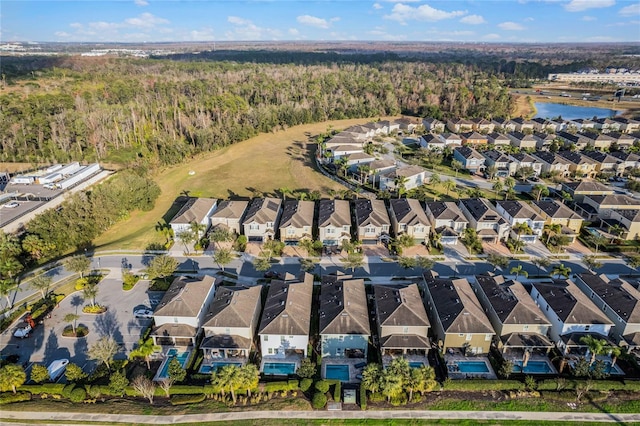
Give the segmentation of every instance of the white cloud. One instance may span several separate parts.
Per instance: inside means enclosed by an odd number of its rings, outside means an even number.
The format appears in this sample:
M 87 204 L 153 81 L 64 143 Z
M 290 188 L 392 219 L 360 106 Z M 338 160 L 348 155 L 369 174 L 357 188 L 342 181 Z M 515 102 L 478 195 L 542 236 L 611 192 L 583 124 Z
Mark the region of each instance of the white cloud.
M 297 22 L 303 25 L 311 26 L 313 27 L 325 29 L 329 28 L 329 22 L 325 19 L 309 15 L 301 15 L 296 18 Z
M 64 38 L 71 37 L 71 34 L 68 33 L 63 31 L 58 31 L 54 33 L 55 36 Z
M 383 7 L 382 5 L 378 3 L 374 3 L 372 7 L 377 10 L 382 9 Z
M 524 18 L 523 21 L 526 22 L 531 22 L 535 20 L 533 17 L 526 17 L 528 18 Z
M 582 19 L 582 21 L 584 21 L 588 22 L 597 20 L 597 18 L 592 16 L 583 16 Z
M 524 27 L 520 24 L 514 22 L 508 21 L 498 24 L 498 27 L 503 30 L 510 31 L 519 31 L 524 30 Z
M 416 7 L 414 7 L 399 3 L 400 4 L 395 4 L 390 15 L 385 15 L 384 18 L 402 23 L 413 20 L 418 21 L 425 21 L 432 22 L 459 17 L 467 14 L 467 11 L 455 11 L 449 12 L 433 8 L 426 4 Z
M 295 36 L 299 35 L 299 31 L 295 28 L 290 28 L 288 31 L 289 34 Z
M 588 9 L 603 8 L 609 7 L 615 5 L 615 0 L 572 0 L 564 6 L 565 10 L 572 12 L 578 12 L 583 11 Z
M 640 14 L 640 3 L 636 3 L 622 8 L 619 12 L 620 15 L 627 16 L 639 16 Z
M 467 15 L 460 19 L 460 22 L 463 23 L 473 25 L 483 24 L 487 22 L 485 20 L 482 16 L 478 15 Z
M 143 13 L 137 17 L 126 19 L 125 22 L 127 24 L 135 27 L 150 28 L 160 25 L 169 23 L 169 21 L 163 18 L 158 17 L 150 13 Z
M 490 33 L 483 36 L 483 39 L 488 40 L 493 40 L 500 39 L 500 35 L 494 33 Z
M 134 0 L 134 3 L 138 6 L 144 7 L 149 5 L 149 2 L 146 0 Z
M 268 28 L 260 27 L 256 25 L 250 20 L 235 16 L 229 16 L 227 19 L 228 22 L 234 25 L 233 30 L 225 32 L 225 35 L 228 40 L 270 40 L 279 39 L 282 34 L 279 30 Z

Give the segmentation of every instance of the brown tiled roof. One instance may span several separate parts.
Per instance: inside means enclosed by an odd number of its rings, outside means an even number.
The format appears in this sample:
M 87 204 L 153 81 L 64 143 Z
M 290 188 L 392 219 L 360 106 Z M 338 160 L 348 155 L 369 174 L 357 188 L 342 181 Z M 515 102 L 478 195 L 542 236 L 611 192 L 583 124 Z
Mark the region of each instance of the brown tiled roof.
M 313 223 L 315 203 L 312 201 L 288 200 L 283 203 L 283 211 L 280 219 L 279 228 L 291 227 L 300 228 L 307 226 L 311 227 Z
M 229 287 L 225 286 L 218 287 L 212 304 L 205 316 L 203 327 L 252 327 L 251 323 L 255 312 L 260 307 L 262 286 L 258 285 L 253 287 L 239 286 Z
M 320 294 L 319 319 L 319 334 L 344 335 L 353 334 L 370 335 L 370 330 L 365 288 L 363 279 L 350 279 L 338 280 L 328 277 L 324 277 L 321 287 Z
M 161 301 L 155 311 L 153 316 L 182 317 L 197 317 L 202 308 L 203 304 L 210 292 L 214 291 L 213 288 L 215 281 L 214 277 L 206 275 L 201 278 L 188 278 L 183 276 L 175 279 L 164 295 Z
M 207 215 L 217 202 L 217 199 L 205 198 L 190 198 L 185 204 L 171 220 L 170 224 L 189 224 L 193 222 L 200 223 Z
M 419 200 L 415 199 L 400 198 L 398 199 L 391 199 L 390 202 L 391 211 L 398 223 L 404 223 L 408 225 L 416 225 L 420 224 L 425 225 L 429 225 L 429 222 L 425 212 L 421 205 Z
M 416 284 L 409 285 L 394 286 L 388 285 L 378 285 L 374 286 L 374 293 L 377 319 L 381 326 L 430 326 L 420 293 Z
M 176 323 L 167 323 L 153 328 L 150 334 L 151 336 L 160 337 L 188 338 L 192 338 L 196 336 L 197 332 L 197 329 L 191 326 L 186 324 Z
M 248 201 L 240 200 L 225 200 L 219 203 L 217 210 L 210 216 L 213 218 L 240 219 L 241 219 L 249 203 Z
M 286 280 L 271 280 L 263 311 L 260 326 L 259 334 L 282 335 L 309 335 L 313 286 L 313 275 L 304 272 L 298 279 Z

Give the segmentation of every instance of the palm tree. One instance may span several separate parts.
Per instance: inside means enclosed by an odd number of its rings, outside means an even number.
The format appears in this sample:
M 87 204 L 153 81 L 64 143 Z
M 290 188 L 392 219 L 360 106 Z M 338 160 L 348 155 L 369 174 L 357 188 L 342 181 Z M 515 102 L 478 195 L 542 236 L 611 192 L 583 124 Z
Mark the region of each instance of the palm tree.
M 509 259 L 505 256 L 500 255 L 491 253 L 493 254 L 488 255 L 486 259 L 488 263 L 490 263 L 493 267 L 493 269 L 494 273 L 499 266 L 502 269 L 506 268 L 509 264 Z
M 214 252 L 212 257 L 214 261 L 222 270 L 224 273 L 224 266 L 230 263 L 233 259 L 233 255 L 231 251 L 232 250 L 220 248 Z
M 383 372 L 381 380 L 381 391 L 383 395 L 387 397 L 388 402 L 393 398 L 398 397 L 404 391 L 403 386 L 404 384 L 402 378 L 390 370 L 386 368 Z
M 247 389 L 247 396 L 251 397 L 252 391 L 258 387 L 260 377 L 260 373 L 258 369 L 255 364 L 250 363 L 245 365 L 240 368 L 240 375 L 242 387 Z
M 573 198 L 571 194 L 565 191 L 561 191 L 561 194 L 560 194 L 563 201 L 563 204 L 566 204 L 566 202 L 570 202 L 573 201 Z
M 594 255 L 585 255 L 582 260 L 584 264 L 588 267 L 589 271 L 593 271 L 602 267 L 603 263 L 597 260 L 596 256 Z
M 441 183 L 441 180 L 438 174 L 436 173 L 432 173 L 429 179 L 429 183 L 433 186 L 437 185 Z
M 532 261 L 538 268 L 537 273 L 538 277 L 540 274 L 541 267 L 548 268 L 546 267 L 550 266 L 551 262 L 548 258 L 537 258 Z
M 361 182 L 361 184 L 364 184 L 371 171 L 370 165 L 366 164 L 362 164 L 358 166 L 358 171 L 360 176 Z
M 97 296 L 98 290 L 97 284 L 93 283 L 88 283 L 83 289 L 83 296 L 85 299 L 89 299 L 92 307 L 96 306 L 95 305 L 95 297 Z
M 146 338 L 148 339 L 143 341 L 142 338 L 138 343 L 138 347 L 134 349 L 130 352 L 129 358 L 132 359 L 141 358 L 145 360 L 148 369 L 150 369 L 150 358 L 153 353 L 157 351 L 161 350 L 161 346 L 155 345 L 153 339 L 154 338 Z
M 194 233 L 190 230 L 183 230 L 176 235 L 176 238 L 181 242 L 182 242 L 185 248 L 187 254 L 189 254 L 189 249 L 188 245 L 194 242 L 195 238 L 195 237 Z
M 458 172 L 463 166 L 462 162 L 461 162 L 457 160 L 452 160 L 451 162 L 451 166 L 455 171 L 455 178 L 457 178 Z
M 451 179 L 447 179 L 447 180 L 443 182 L 443 186 L 445 187 L 446 191 L 446 195 L 448 196 L 450 191 L 456 187 L 456 183 L 452 180 Z
M 497 201 L 498 198 L 498 194 L 504 189 L 504 187 L 503 183 L 499 180 L 493 184 L 492 188 L 495 193 L 495 197 Z
M 552 237 L 552 236 L 556 235 L 560 233 L 562 228 L 560 224 L 554 223 L 550 224 L 545 224 L 544 227 L 544 231 L 545 231 L 547 235 L 547 239 L 546 244 L 548 245 Z
M 51 276 L 46 275 L 42 274 L 32 279 L 29 283 L 30 288 L 39 290 L 43 299 L 45 298 L 52 281 Z
M 69 313 L 64 316 L 64 321 L 70 323 L 72 326 L 72 330 L 75 337 L 76 334 L 76 323 L 80 316 L 76 314 L 72 313 Z
M 562 262 L 561 264 L 555 265 L 551 272 L 551 276 L 556 275 L 558 279 L 562 276 L 566 279 L 568 279 L 568 278 L 571 273 L 571 269 L 563 264 Z
M 210 239 L 219 246 L 219 243 L 229 241 L 231 238 L 231 232 L 228 230 L 221 227 L 216 226 L 213 231 L 213 232 L 210 233 Z
M 618 224 L 613 224 L 615 225 L 610 226 L 608 230 L 608 232 L 614 236 L 615 238 L 611 240 L 611 244 L 612 243 L 616 240 L 620 239 L 620 238 L 625 231 L 624 227 Z
M 589 365 L 591 365 L 595 362 L 596 356 L 608 352 L 610 347 L 605 339 L 600 339 L 591 335 L 586 335 L 580 338 L 580 342 L 586 345 L 588 349 L 590 356 Z
M 512 267 L 510 271 L 511 274 L 515 274 L 515 280 L 517 281 L 520 275 L 521 275 L 526 278 L 528 278 L 528 272 L 523 268 L 522 264 L 520 264 L 516 267 Z
M 291 189 L 284 187 L 282 187 L 278 189 L 278 191 L 281 195 L 284 201 L 285 200 L 288 198 L 286 198 L 288 194 L 291 194 Z
M 542 184 L 537 184 L 533 187 L 532 192 L 532 193 L 535 197 L 537 202 L 538 201 L 540 200 L 541 196 L 548 196 L 549 194 L 549 190 L 547 186 Z
M 489 180 L 493 180 L 495 177 L 497 172 L 497 168 L 495 165 L 491 165 L 486 168 L 485 173 L 488 175 L 489 179 Z
M 6 298 L 8 307 L 11 308 L 13 307 L 13 303 L 10 296 L 15 289 L 16 293 L 19 289 L 16 285 L 14 281 L 10 279 L 0 279 L 0 295 Z
M 526 231 L 527 235 L 530 235 L 531 229 L 527 223 L 525 222 L 519 222 L 521 223 L 516 223 L 512 228 L 512 230 L 516 233 L 518 241 L 519 239 L 520 241 L 521 234 L 525 233 Z
M 375 393 L 379 392 L 381 385 L 381 375 L 382 371 L 379 364 L 368 364 L 362 372 L 362 377 L 361 382 L 364 388 L 370 392 Z
M 206 226 L 207 225 L 193 221 L 191 222 L 190 223 L 190 228 L 191 232 L 195 235 L 196 241 L 199 241 L 201 237 L 201 233 L 202 233 L 206 230 Z
M 402 197 L 401 196 L 405 191 L 405 186 L 408 180 L 408 178 L 404 176 L 396 176 L 394 179 L 394 186 L 395 186 L 398 198 Z
M 637 270 L 640 266 L 640 256 L 636 255 L 629 255 L 624 257 L 625 261 L 631 270 L 630 275 L 633 273 L 633 270 Z
M 224 391 L 227 390 L 229 391 L 232 397 L 233 402 L 236 403 L 236 397 L 235 392 L 239 387 L 242 383 L 242 375 L 240 374 L 240 370 L 238 366 L 232 364 L 230 365 L 226 365 L 220 368 L 217 372 L 214 380 L 218 386 L 220 386 L 222 392 L 224 397 Z
M 516 181 L 513 177 L 509 176 L 505 178 L 504 183 L 504 187 L 508 189 L 506 190 L 512 190 L 515 188 L 516 182 Z
M 599 234 L 590 234 L 588 238 L 589 242 L 591 242 L 595 247 L 595 253 L 597 256 L 600 245 L 601 246 L 606 245 L 609 240 L 605 237 L 602 235 L 598 233 Z

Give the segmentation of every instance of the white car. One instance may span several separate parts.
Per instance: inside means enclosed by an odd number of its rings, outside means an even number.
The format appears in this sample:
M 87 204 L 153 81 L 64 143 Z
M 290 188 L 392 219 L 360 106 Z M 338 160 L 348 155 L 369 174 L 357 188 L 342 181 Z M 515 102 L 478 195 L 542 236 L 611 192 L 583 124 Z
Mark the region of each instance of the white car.
M 15 208 L 19 206 L 20 204 L 17 202 L 13 201 L 4 205 L 4 208 Z
M 48 367 L 49 376 L 51 381 L 54 382 L 65 372 L 66 367 L 69 363 L 69 359 L 59 359 L 53 361 Z
M 24 338 L 28 337 L 32 329 L 32 328 L 29 324 L 25 324 L 17 329 L 14 333 L 14 337 L 20 338 Z
M 153 317 L 153 311 L 148 309 L 135 309 L 133 313 L 135 318 L 140 318 L 149 319 Z

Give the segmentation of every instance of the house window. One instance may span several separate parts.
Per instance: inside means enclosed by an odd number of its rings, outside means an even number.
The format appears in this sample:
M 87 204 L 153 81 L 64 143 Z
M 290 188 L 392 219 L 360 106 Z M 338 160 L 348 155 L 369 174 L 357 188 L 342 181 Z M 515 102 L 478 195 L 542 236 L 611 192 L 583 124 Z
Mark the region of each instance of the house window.
M 593 299 L 595 295 L 594 291 L 593 293 L 592 291 L 591 296 L 590 298 Z
M 383 225 L 382 227 L 382 231 L 384 232 L 388 232 L 389 228 L 389 226 L 387 225 Z
M 407 226 L 405 225 L 407 224 L 400 224 L 399 226 L 399 230 L 402 231 L 406 231 Z
M 178 323 L 178 318 L 176 317 L 174 317 L 174 323 Z
M 344 232 L 348 232 L 349 231 L 349 227 L 347 226 L 343 226 L 343 230 Z
M 523 325 L 523 331 L 528 331 L 529 329 L 529 325 Z
M 274 224 L 273 222 L 267 222 L 266 225 L 267 228 L 273 228 Z
M 282 343 L 286 342 L 286 338 L 285 336 L 281 336 L 281 343 Z
M 230 333 L 230 328 L 226 328 L 225 331 L 225 332 L 228 336 Z
M 409 327 L 405 326 L 404 328 L 403 326 L 403 333 L 406 334 L 409 332 Z
M 486 335 L 485 333 L 485 341 L 491 341 L 492 337 L 492 334 L 487 333 Z
M 466 340 L 465 338 L 466 341 L 471 341 L 472 337 L 472 334 L 468 333 L 466 336 Z
M 268 342 L 268 335 L 265 335 L 264 338 L 264 342 Z
M 365 233 L 375 233 L 375 227 L 365 227 Z
M 295 233 L 295 229 L 293 228 L 288 228 L 287 231 L 287 235 L 294 235 Z
M 259 229 L 259 225 L 254 223 L 253 223 L 249 225 L 249 229 L 252 230 L 257 230 Z
M 268 348 L 268 354 L 271 355 L 273 354 L 273 348 Z
M 330 228 L 326 228 L 326 234 L 334 234 L 336 229 L 328 227 Z
M 424 228 L 421 226 L 416 226 L 415 228 L 415 232 L 418 233 L 422 233 L 424 232 Z
M 460 334 L 457 336 L 462 337 L 465 335 L 463 333 L 458 333 Z
M 585 331 L 589 331 L 590 329 L 590 325 L 586 325 L 584 329 Z
M 340 342 L 344 341 L 344 336 L 339 336 L 338 338 Z

